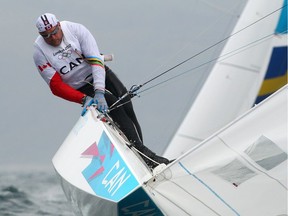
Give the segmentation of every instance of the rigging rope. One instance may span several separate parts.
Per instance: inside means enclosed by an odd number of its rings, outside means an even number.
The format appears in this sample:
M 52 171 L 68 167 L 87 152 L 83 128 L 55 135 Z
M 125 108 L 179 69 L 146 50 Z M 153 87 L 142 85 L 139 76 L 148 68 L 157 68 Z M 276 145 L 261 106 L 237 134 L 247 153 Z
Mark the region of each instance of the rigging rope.
M 154 77 L 140 85 L 141 87 L 154 80 L 163 75 L 176 68 L 190 60 L 196 57 L 205 52 L 218 45 L 239 33 L 252 26 L 264 19 L 270 16 L 283 8 L 287 6 L 288 5 L 285 5 L 281 7 L 266 15 L 252 23 L 239 30 L 232 34 L 219 41 L 212 45 L 206 48 L 192 56 L 183 61 L 179 63 L 167 70 Z
M 255 21 L 239 30 L 228 36 L 197 53 L 177 64 L 154 77 L 139 85 L 133 85 L 127 93 L 126 93 L 121 97 L 113 104 L 109 107 L 109 111 L 111 111 L 127 103 L 127 102 L 123 104 L 117 105 L 121 101 L 126 97 L 129 96 L 132 98 L 138 94 L 137 91 L 144 86 L 149 83 L 162 76 L 166 74 L 172 70 L 180 66 L 194 58 L 198 56 L 216 46 L 236 35 L 266 18 L 281 10 L 286 7 L 287 7 L 287 3 L 281 7 L 275 10 Z M 207 64 L 217 60 L 219 57 L 218 57 L 200 65 L 180 74 L 160 83 L 149 88 L 141 92 L 147 91 L 147 90 L 155 87 L 156 86 L 175 78 L 176 77 L 180 76 L 189 71 L 194 70 Z M 271 35 L 266 36 L 251 43 L 221 56 L 220 57 L 222 57 L 251 45 L 252 44 L 256 43 L 256 42 L 264 39 L 265 38 L 270 37 L 274 34 L 269 34 Z
M 232 51 L 210 60 L 192 68 L 183 72 L 163 81 L 143 90 L 137 93 L 139 94 L 149 90 L 167 82 L 183 75 L 193 70 L 195 70 L 206 65 L 211 63 L 215 61 L 220 62 L 237 54 L 249 48 L 257 45 L 262 42 L 263 42 L 268 39 L 269 39 L 274 36 L 274 33 L 273 33 L 259 39 L 252 42 L 244 46 L 238 48 Z M 281 32 L 281 34 L 286 32 L 288 31 L 283 31 L 285 32 Z M 224 57 L 226 58 L 223 58 Z M 219 60 L 220 59 L 222 60 Z

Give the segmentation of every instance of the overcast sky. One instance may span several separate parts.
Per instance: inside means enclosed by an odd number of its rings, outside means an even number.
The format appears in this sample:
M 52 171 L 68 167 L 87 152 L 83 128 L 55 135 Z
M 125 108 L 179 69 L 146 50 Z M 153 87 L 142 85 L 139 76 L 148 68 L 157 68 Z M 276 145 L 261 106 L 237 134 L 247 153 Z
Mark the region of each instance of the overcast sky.
M 80 116 L 81 110 L 80 105 L 65 101 L 52 95 L 47 85 L 42 79 L 35 68 L 32 57 L 33 51 L 33 43 L 38 34 L 34 23 L 38 16 L 46 12 L 54 13 L 61 20 L 67 20 L 82 23 L 90 30 L 95 37 L 102 53 L 113 53 L 115 57 L 114 62 L 108 64 L 120 78 L 129 89 L 134 84 L 141 84 L 156 75 L 166 70 L 225 37 L 230 32 L 233 25 L 246 0 L 159 0 L 131 1 L 127 0 L 95 1 L 53 0 L 45 1 L 19 0 L 9 1 L 1 1 L 0 13 L 1 39 L 1 70 L 0 89 L 1 95 L 0 120 L 0 168 L 15 166 L 20 168 L 24 166 L 45 166 L 52 167 L 51 159 Z M 198 70 L 194 70 L 178 78 L 144 92 L 133 103 L 143 131 L 145 144 L 158 153 L 162 154 L 163 148 L 171 138 L 176 128 L 190 106 L 195 95 L 213 64 L 209 64 Z M 168 76 L 173 76 L 181 73 L 211 59 L 221 50 L 221 45 L 171 72 Z M 161 78 L 150 84 L 159 84 Z M 147 85 L 144 89 L 151 86 Z

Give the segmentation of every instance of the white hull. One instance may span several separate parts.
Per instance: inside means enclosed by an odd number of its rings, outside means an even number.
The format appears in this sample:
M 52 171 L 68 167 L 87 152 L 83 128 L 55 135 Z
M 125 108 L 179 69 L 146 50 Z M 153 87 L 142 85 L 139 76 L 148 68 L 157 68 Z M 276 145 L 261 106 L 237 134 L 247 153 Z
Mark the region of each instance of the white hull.
M 133 211 L 133 206 L 137 206 L 137 211 L 142 208 L 161 215 L 160 211 L 142 188 L 144 182 L 151 178 L 152 174 L 146 165 L 138 155 L 126 145 L 126 141 L 112 125 L 103 122 L 96 117 L 100 114 L 94 109 L 90 109 L 84 117 L 81 117 L 53 158 L 53 165 L 61 180 L 61 184 L 68 199 L 71 203 L 75 212 L 79 215 L 122 215 L 126 212 Z

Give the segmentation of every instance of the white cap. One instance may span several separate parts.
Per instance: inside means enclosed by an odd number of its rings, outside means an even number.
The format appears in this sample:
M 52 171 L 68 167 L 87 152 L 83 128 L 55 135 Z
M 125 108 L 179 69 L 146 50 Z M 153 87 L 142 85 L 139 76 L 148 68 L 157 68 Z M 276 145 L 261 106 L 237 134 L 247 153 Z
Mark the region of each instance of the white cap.
M 39 17 L 38 18 L 36 22 L 36 27 L 37 27 L 39 32 L 43 32 L 48 30 L 57 25 L 58 21 L 59 22 L 55 15 L 50 13 L 46 13 L 44 14 Z

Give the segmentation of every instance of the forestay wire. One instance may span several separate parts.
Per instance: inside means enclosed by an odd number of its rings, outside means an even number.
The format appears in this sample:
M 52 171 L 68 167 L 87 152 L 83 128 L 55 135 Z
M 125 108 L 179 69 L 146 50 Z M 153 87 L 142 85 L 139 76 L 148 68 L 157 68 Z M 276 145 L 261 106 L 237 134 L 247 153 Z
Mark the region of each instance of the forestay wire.
M 137 91 L 141 89 L 142 87 L 151 82 L 166 74 L 176 68 L 184 64 L 194 58 L 209 50 L 218 45 L 224 42 L 232 37 L 236 35 L 266 18 L 281 10 L 286 7 L 287 7 L 287 4 L 286 4 L 282 6 L 282 7 L 275 10 L 266 15 L 252 23 L 226 37 L 197 53 L 179 63 L 163 72 L 143 83 L 139 85 L 133 85 L 127 93 L 126 93 L 121 97 L 113 104 L 109 107 L 109 111 L 111 111 L 132 101 L 129 101 L 119 104 L 122 100 L 128 96 L 132 98 L 137 95 L 138 95 Z M 209 61 L 189 70 L 190 71 L 203 66 L 204 65 L 214 61 L 218 59 L 219 58 L 216 58 Z M 173 77 L 169 79 L 169 80 L 173 79 L 178 76 L 183 75 L 183 73 L 181 74 Z M 260 39 L 261 40 L 268 37 L 272 36 L 274 34 L 272 34 Z M 244 49 L 242 47 L 236 50 L 236 51 L 240 49 Z M 156 86 L 155 84 L 154 86 L 149 88 L 150 89 Z M 250 44 L 243 47 L 249 46 L 252 45 Z M 256 42 L 259 41 L 258 39 Z
M 167 79 L 150 87 L 138 92 L 137 94 L 139 94 L 149 90 L 169 81 L 181 76 L 193 70 L 195 70 L 215 61 L 220 62 L 232 56 L 236 55 L 241 52 L 249 48 L 257 45 L 273 37 L 274 35 L 274 33 L 268 35 L 254 41 L 250 43 L 236 49 L 228 53 L 226 53 L 220 56 L 203 63 L 199 65 L 189 69 L 185 71 Z M 279 34 L 287 33 L 287 30 L 284 31 Z

